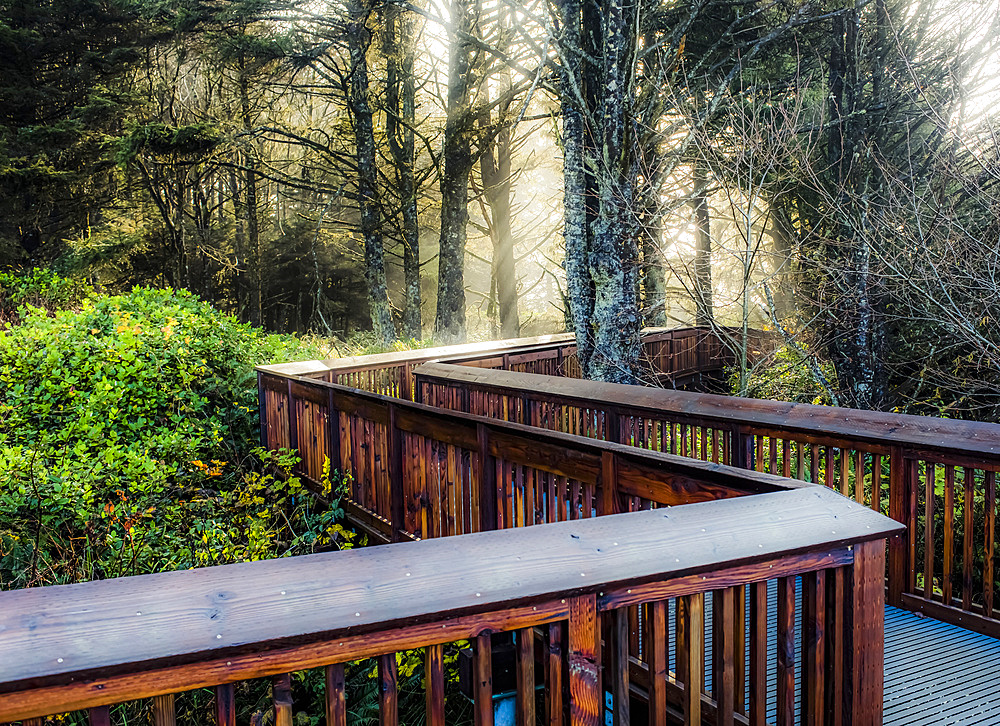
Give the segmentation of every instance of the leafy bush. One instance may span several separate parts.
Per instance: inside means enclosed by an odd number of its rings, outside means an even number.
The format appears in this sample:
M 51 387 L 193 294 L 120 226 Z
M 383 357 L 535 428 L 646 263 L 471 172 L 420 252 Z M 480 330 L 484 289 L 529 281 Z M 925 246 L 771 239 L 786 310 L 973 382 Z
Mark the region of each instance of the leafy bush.
M 94 579 L 285 555 L 333 545 L 347 534 L 336 522 L 337 509 L 318 511 L 311 496 L 302 496 L 299 480 L 288 476 L 292 458 L 268 454 L 254 447 L 258 429 L 255 363 L 309 357 L 315 353 L 293 338 L 265 334 L 215 310 L 187 292 L 138 288 L 125 295 L 81 294 L 69 284 L 54 279 L 44 284 L 54 305 L 20 307 L 19 323 L 0 330 L 0 588 L 10 588 Z M 30 299 L 37 282 L 0 280 L 8 299 Z

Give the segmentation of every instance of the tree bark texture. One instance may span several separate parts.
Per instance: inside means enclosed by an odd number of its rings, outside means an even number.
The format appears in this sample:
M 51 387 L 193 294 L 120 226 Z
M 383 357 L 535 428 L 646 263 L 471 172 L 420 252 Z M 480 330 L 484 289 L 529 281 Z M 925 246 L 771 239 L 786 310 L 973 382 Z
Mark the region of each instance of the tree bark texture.
M 405 338 L 418 340 L 422 337 L 419 232 L 420 233 L 417 202 L 417 187 L 415 175 L 415 146 L 416 102 L 414 68 L 415 54 L 413 20 L 409 13 L 393 3 L 386 8 L 387 18 L 386 37 L 387 79 L 386 92 L 388 141 L 393 160 L 398 190 L 403 244 L 403 261 L 405 296 L 402 319 L 402 332 Z
M 468 185 L 472 162 L 471 145 L 472 120 L 471 105 L 471 92 L 474 87 L 472 43 L 468 39 L 474 28 L 477 7 L 465 0 L 451 0 L 449 78 L 446 125 L 442 152 L 443 162 L 440 185 L 442 199 L 439 250 L 437 307 L 435 321 L 435 339 L 442 344 L 462 342 L 466 337 L 466 299 L 464 277 L 464 261 L 468 215 Z
M 638 250 L 639 212 L 636 198 L 637 164 L 633 131 L 633 60 L 636 44 L 635 7 L 629 0 L 602 0 L 599 5 L 561 2 L 564 101 L 563 108 L 565 225 L 567 282 L 581 366 L 586 378 L 629 383 L 637 380 L 640 321 L 638 293 L 639 257 Z M 582 50 L 590 60 L 581 61 Z
M 695 321 L 697 326 L 710 326 L 714 318 L 712 271 L 712 245 L 710 212 L 707 195 L 707 176 L 703 160 L 696 156 L 692 163 L 692 172 L 693 192 L 692 203 L 695 226 L 694 293 L 696 310 Z
M 371 34 L 366 24 L 371 10 L 367 0 L 350 4 L 350 19 L 348 30 L 350 66 L 349 85 L 349 103 L 354 130 L 357 162 L 357 199 L 360 215 L 360 229 L 363 239 L 368 300 L 373 329 L 379 344 L 385 347 L 391 346 L 396 337 L 387 287 L 384 248 L 377 188 L 377 152 L 374 139 L 373 116 L 368 97 L 369 85 L 366 53 L 371 41 Z

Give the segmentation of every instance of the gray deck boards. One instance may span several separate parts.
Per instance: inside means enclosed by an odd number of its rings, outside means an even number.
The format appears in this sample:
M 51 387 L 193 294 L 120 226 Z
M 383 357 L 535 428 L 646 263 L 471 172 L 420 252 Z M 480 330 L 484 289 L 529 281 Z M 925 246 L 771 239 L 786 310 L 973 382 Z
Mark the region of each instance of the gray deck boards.
M 884 726 L 1000 726 L 1000 641 L 965 629 L 892 607 L 885 607 L 885 673 Z M 768 719 L 772 724 L 775 716 L 776 662 L 773 652 L 768 659 Z M 706 598 L 706 689 L 711 690 L 711 595 Z M 769 585 L 769 642 L 775 642 L 776 585 L 773 581 Z M 801 634 L 801 600 L 797 593 L 796 634 Z

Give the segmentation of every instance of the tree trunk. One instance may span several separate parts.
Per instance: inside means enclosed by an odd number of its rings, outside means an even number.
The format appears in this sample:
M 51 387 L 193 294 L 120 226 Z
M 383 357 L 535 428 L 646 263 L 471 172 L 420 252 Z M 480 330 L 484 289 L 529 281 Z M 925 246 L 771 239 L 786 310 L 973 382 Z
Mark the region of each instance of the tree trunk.
M 511 161 L 514 129 L 510 125 L 508 116 L 510 101 L 500 104 L 498 122 L 501 126 L 491 147 L 480 156 L 480 167 L 483 189 L 489 209 L 491 221 L 489 228 L 493 247 L 491 293 L 496 293 L 500 323 L 500 333 L 503 338 L 520 338 L 517 283 L 515 264 L 515 242 L 511 222 L 512 211 L 511 196 L 512 179 L 511 174 Z M 510 72 L 505 70 L 501 78 L 499 94 L 508 93 L 511 87 Z
M 368 99 L 368 73 L 366 51 L 370 43 L 370 32 L 366 26 L 370 11 L 369 0 L 361 0 L 350 5 L 351 16 L 348 31 L 350 60 L 351 64 L 349 79 L 349 103 L 354 129 L 358 171 L 357 198 L 360 215 L 360 229 L 364 244 L 365 272 L 370 313 L 374 333 L 380 345 L 390 347 L 396 338 L 387 288 L 384 249 L 380 218 L 380 208 L 377 196 L 377 152 L 374 140 L 372 111 Z
M 712 246 L 710 213 L 707 196 L 707 178 L 704 161 L 696 156 L 692 163 L 693 195 L 692 199 L 695 227 L 694 292 L 696 310 L 695 323 L 699 326 L 710 326 L 714 319 L 712 268 L 711 258 Z
M 447 116 L 443 147 L 443 166 L 440 183 L 442 200 L 439 248 L 438 284 L 435 336 L 439 343 L 463 342 L 466 337 L 466 300 L 464 278 L 464 262 L 468 217 L 468 185 L 472 162 L 471 147 L 472 114 L 471 109 L 471 91 L 474 86 L 472 48 L 468 38 L 473 31 L 477 8 L 463 0 L 451 0 L 451 15 L 449 66 L 449 87 L 447 99 Z
M 640 327 L 637 278 L 639 266 L 635 209 L 635 190 L 637 171 L 628 115 L 631 110 L 632 83 L 632 55 L 635 43 L 635 34 L 632 23 L 636 9 L 626 0 L 606 0 L 603 9 L 603 82 L 600 89 L 600 155 L 596 173 L 599 192 L 599 210 L 594 226 L 589 266 L 595 292 L 592 324 L 594 348 L 589 367 L 592 379 L 630 384 L 636 380 L 640 349 Z
M 565 269 L 567 284 L 567 302 L 576 338 L 578 358 L 585 377 L 588 373 L 588 366 L 593 346 L 590 326 L 594 302 L 593 290 L 587 267 L 589 248 L 589 233 L 587 219 L 583 96 L 582 92 L 583 78 L 580 54 L 581 40 L 582 0 L 559 0 L 557 5 L 563 30 L 561 48 L 562 61 L 561 96 L 564 197 L 564 217 Z
M 419 227 L 415 171 L 415 139 L 414 132 L 416 103 L 414 69 L 415 50 L 413 32 L 413 20 L 408 12 L 390 3 L 386 10 L 387 18 L 386 36 L 387 80 L 386 92 L 387 116 L 387 137 L 394 164 L 399 197 L 403 246 L 403 259 L 405 298 L 402 320 L 402 332 L 405 338 L 418 340 L 422 338 Z

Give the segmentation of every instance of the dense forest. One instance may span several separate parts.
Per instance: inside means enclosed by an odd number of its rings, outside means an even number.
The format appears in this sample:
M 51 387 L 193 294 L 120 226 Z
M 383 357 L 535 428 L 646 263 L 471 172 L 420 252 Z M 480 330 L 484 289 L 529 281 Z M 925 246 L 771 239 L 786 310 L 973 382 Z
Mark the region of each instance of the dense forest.
M 635 377 L 641 326 L 689 324 L 772 329 L 785 342 L 779 358 L 738 379 L 735 392 L 966 417 L 996 418 L 1000 389 L 998 167 L 996 56 L 1000 12 L 994 3 L 940 0 L 774 1 L 480 0 L 300 2 L 287 0 L 7 0 L 0 18 L 0 258 L 12 273 L 44 269 L 118 293 L 139 285 L 184 289 L 240 320 L 278 333 L 309 332 L 340 341 L 361 333 L 372 346 L 430 338 L 437 343 L 574 330 L 586 376 L 626 382 Z

